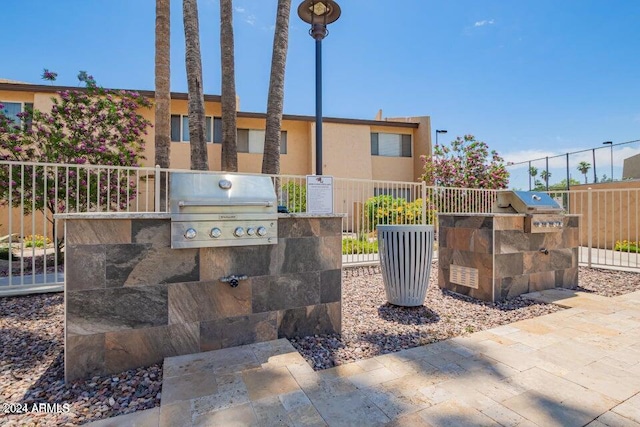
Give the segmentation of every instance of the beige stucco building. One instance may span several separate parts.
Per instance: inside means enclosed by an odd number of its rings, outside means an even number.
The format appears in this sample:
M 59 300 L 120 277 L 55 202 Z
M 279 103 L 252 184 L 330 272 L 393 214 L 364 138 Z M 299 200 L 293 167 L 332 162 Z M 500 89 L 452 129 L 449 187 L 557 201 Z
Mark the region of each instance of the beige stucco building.
M 431 152 L 430 121 L 428 116 L 397 119 L 369 120 L 324 117 L 323 122 L 323 174 L 337 177 L 397 181 L 415 181 L 420 177 L 422 169 L 420 156 Z M 281 148 L 281 173 L 293 175 L 313 174 L 315 167 L 315 117 L 284 114 L 282 123 L 283 141 Z M 240 172 L 260 172 L 262 161 L 262 146 L 264 142 L 265 114 L 239 111 L 237 120 L 238 134 L 238 164 Z M 36 109 L 47 111 L 52 107 L 51 98 L 57 91 L 79 89 L 75 87 L 67 87 L 25 84 L 0 80 L 0 102 L 9 113 L 24 109 L 25 105 L 30 104 Z M 186 93 L 172 93 L 171 115 L 172 119 L 171 168 L 189 168 L 190 155 L 186 117 L 188 112 Z M 219 170 L 221 163 L 221 145 L 219 140 L 221 108 L 220 96 L 205 94 L 205 107 L 207 119 L 207 135 L 211 141 L 208 146 L 209 166 L 211 170 Z M 145 166 L 152 166 L 154 158 L 154 127 L 146 134 Z M 154 119 L 154 109 L 144 109 L 139 112 L 153 123 Z M 138 91 L 153 101 L 154 91 Z
M 325 117 L 323 121 L 323 174 L 341 178 L 347 178 L 370 181 L 367 185 L 359 184 L 357 195 L 345 187 L 344 182 L 337 187 L 334 196 L 335 210 L 347 214 L 348 219 L 346 228 L 353 229 L 358 226 L 357 213 L 361 212 L 362 204 L 368 197 L 392 191 L 381 183 L 369 183 L 373 180 L 398 183 L 402 190 L 392 190 L 408 196 L 409 192 L 400 182 L 417 182 L 422 173 L 422 163 L 419 156 L 430 154 L 432 149 L 430 120 L 429 116 L 384 119 L 379 112 L 375 120 L 337 118 Z M 315 173 L 315 117 L 284 114 L 282 122 L 281 175 L 309 175 Z M 28 105 L 42 111 L 50 111 L 53 98 L 59 90 L 83 90 L 77 87 L 69 87 L 27 84 L 0 79 L 0 102 L 6 115 L 17 114 Z M 238 166 L 240 172 L 259 173 L 261 169 L 266 114 L 238 111 L 237 117 L 238 139 Z M 171 114 L 171 144 L 170 167 L 176 169 L 188 169 L 190 165 L 190 149 L 188 140 L 187 93 L 172 93 Z M 221 131 L 220 126 L 221 106 L 220 97 L 216 95 L 205 95 L 208 147 L 208 161 L 210 170 L 221 170 Z M 155 154 L 154 143 L 154 127 L 150 127 L 146 136 L 143 166 L 153 166 Z M 7 226 L 9 211 L 6 207 L 0 207 L 0 236 L 9 233 Z M 27 227 L 35 233 L 41 233 L 46 222 L 37 214 L 34 227 Z M 154 123 L 154 109 L 143 109 L 139 113 Z M 154 91 L 137 91 L 153 101 Z M 19 210 L 14 209 L 14 224 L 21 216 Z M 420 197 L 413 192 L 411 198 Z

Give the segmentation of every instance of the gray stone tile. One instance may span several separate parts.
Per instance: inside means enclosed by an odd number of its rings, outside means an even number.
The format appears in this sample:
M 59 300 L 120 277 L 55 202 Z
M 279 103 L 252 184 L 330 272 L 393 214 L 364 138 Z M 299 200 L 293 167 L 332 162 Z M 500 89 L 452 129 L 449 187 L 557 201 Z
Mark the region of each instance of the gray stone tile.
M 340 302 L 342 293 L 342 271 L 338 269 L 320 272 L 320 303 L 336 302 Z
M 167 220 L 153 220 L 147 219 L 143 220 L 133 219 L 131 222 L 131 227 L 132 243 L 150 243 L 157 247 L 170 247 L 171 241 L 171 222 Z
M 217 350 L 217 349 L 244 345 L 264 341 L 273 340 L 277 338 L 277 316 L 275 312 L 268 312 L 202 322 L 200 324 L 200 342 L 202 351 Z
M 65 360 L 65 381 L 81 378 L 88 378 L 95 375 L 103 375 L 105 372 L 105 338 L 104 334 L 97 334 L 94 335 L 67 336 L 65 342 L 65 350 L 64 354 Z
M 65 270 L 65 292 L 70 292 L 82 290 L 97 289 L 105 288 L 106 284 L 106 250 L 104 245 L 67 245 L 65 248 L 65 255 L 66 261 Z
M 121 245 L 112 245 L 107 248 L 107 265 L 106 269 L 107 281 L 107 287 L 152 285 L 163 283 L 175 283 L 196 281 L 200 279 L 199 249 L 183 249 L 177 250 L 164 246 L 156 246 L 149 243 Z
M 279 311 L 278 314 L 278 338 L 285 338 L 318 334 L 341 333 L 341 303 L 336 302 L 334 303 L 322 304 Z
M 278 245 L 258 245 L 234 247 L 202 248 L 200 251 L 200 276 L 201 280 L 219 280 L 219 278 L 231 275 L 246 275 L 250 277 L 279 274 L 278 268 Z
M 75 219 L 65 221 L 66 233 L 66 244 L 70 245 L 85 244 L 93 245 L 104 244 L 124 244 L 131 243 L 131 221 L 122 219 L 114 220 L 97 220 Z
M 310 273 L 289 274 L 274 276 L 264 276 L 252 278 L 252 311 L 256 313 L 316 305 L 320 303 L 320 272 L 308 272 Z
M 159 285 L 130 288 L 122 288 L 69 292 L 66 299 L 67 334 L 89 334 L 139 328 L 144 328 L 164 325 L 168 324 L 167 291 L 166 285 Z
M 168 315 L 170 324 L 212 320 L 217 319 L 251 314 L 252 286 L 247 282 L 243 281 L 237 287 L 232 288 L 226 283 L 217 281 L 213 282 L 197 282 L 173 284 L 168 285 Z
M 282 238 L 316 237 L 321 235 L 321 219 L 317 218 L 299 218 L 295 219 L 291 218 L 281 218 L 278 222 L 278 237 Z
M 342 262 L 342 245 L 340 236 L 331 236 L 318 238 L 313 237 L 293 238 L 285 239 L 281 274 L 331 270 L 341 268 Z
M 586 388 L 596 391 L 619 401 L 624 401 L 631 397 L 640 391 L 640 375 L 622 369 L 616 368 L 608 364 L 600 362 L 595 362 L 565 374 L 564 378 L 581 385 Z
M 164 358 L 184 354 L 195 353 L 199 351 L 198 331 L 198 324 L 180 324 L 149 328 L 106 333 L 105 346 L 105 365 L 108 373 L 120 372 L 125 370 L 162 362 Z

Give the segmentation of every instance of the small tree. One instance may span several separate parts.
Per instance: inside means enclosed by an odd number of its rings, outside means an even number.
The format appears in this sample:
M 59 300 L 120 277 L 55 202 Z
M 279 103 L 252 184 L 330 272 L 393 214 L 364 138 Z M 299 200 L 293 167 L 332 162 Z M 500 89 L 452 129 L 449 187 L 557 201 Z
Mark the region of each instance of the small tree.
M 503 158 L 499 156 L 495 150 L 489 151 L 488 146 L 485 142 L 477 141 L 473 135 L 466 135 L 451 142 L 451 147 L 436 145 L 432 156 L 421 156 L 424 166 L 424 173 L 421 178 L 429 185 L 434 185 L 442 187 L 503 189 L 507 187 L 509 174 L 505 167 Z
M 585 183 L 586 185 L 587 183 L 587 174 L 591 167 L 590 163 L 589 163 L 585 161 L 581 161 L 578 165 L 577 169 L 584 175 Z
M 129 182 L 128 177 L 119 173 L 107 173 L 79 167 L 84 164 L 130 166 L 139 166 L 144 146 L 143 137 L 151 123 L 138 113 L 140 107 L 151 108 L 150 102 L 136 92 L 107 90 L 96 86 L 94 78 L 81 71 L 78 78 L 87 85 L 85 90 L 64 90 L 57 93 L 50 113 L 29 109 L 19 115 L 23 123 L 15 123 L 0 112 L 0 160 L 22 162 L 66 164 L 77 164 L 79 168 L 58 167 L 37 165 L 25 167 L 17 165 L 9 165 L 0 169 L 0 198 L 5 205 L 22 206 L 26 214 L 41 210 L 54 228 L 53 214 L 68 211 L 85 211 L 112 208 L 125 208 L 137 194 L 135 182 Z M 58 249 L 63 245 L 60 238 Z
M 487 144 L 481 141 L 477 141 L 473 135 L 466 135 L 462 137 L 458 137 L 452 142 L 450 147 L 442 145 L 435 145 L 433 156 L 421 156 L 424 166 L 424 174 L 420 177 L 429 185 L 440 187 L 479 189 L 503 189 L 507 187 L 509 175 L 503 160 L 495 150 L 489 151 Z M 432 193 L 432 204 L 438 207 L 439 212 L 463 211 L 468 212 L 476 212 L 482 201 L 469 192 L 459 191 L 449 191 L 440 189 Z
M 545 182 L 547 190 L 549 187 L 549 180 L 552 174 L 547 170 L 543 170 L 540 175 Z

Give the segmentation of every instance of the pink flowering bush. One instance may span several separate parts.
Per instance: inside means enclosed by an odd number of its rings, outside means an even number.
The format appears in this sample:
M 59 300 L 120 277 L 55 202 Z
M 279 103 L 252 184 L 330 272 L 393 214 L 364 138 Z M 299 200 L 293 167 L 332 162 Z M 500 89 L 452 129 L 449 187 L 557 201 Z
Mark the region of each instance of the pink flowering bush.
M 433 150 L 433 156 L 421 156 L 424 167 L 424 172 L 421 178 L 427 185 L 439 187 L 482 189 L 503 189 L 507 187 L 509 180 L 509 174 L 505 166 L 504 161 L 495 150 L 489 151 L 488 145 L 484 142 L 476 140 L 473 135 L 466 135 L 462 137 L 457 137 L 450 146 L 436 145 Z M 476 208 L 472 196 L 467 200 L 442 200 L 454 198 L 463 198 L 467 196 L 465 192 L 455 192 L 439 191 L 434 193 L 434 203 L 443 211 L 445 206 L 454 207 L 471 212 Z
M 139 167 L 144 147 L 143 137 L 151 123 L 137 112 L 141 107 L 150 108 L 151 103 L 136 92 L 104 89 L 96 86 L 93 77 L 83 74 L 86 89 L 59 91 L 57 97 L 52 97 L 53 105 L 50 112 L 28 109 L 18 115 L 22 123 L 16 123 L 0 112 L 0 161 L 30 162 L 79 165 L 72 167 L 34 165 L 23 166 L 6 163 L 0 166 L 0 202 L 17 206 L 23 205 L 26 213 L 36 210 L 52 213 L 125 208 L 137 194 L 135 185 L 126 172 L 103 168 L 85 168 L 80 165 L 123 166 Z

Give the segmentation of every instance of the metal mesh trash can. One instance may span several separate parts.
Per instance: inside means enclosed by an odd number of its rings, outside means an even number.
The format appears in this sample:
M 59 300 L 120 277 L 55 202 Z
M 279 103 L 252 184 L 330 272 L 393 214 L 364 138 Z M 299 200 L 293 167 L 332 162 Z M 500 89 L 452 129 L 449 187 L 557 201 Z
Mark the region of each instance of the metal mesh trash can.
M 377 225 L 380 261 L 387 299 L 391 304 L 402 306 L 422 306 L 424 302 L 429 281 L 433 253 L 434 225 Z

